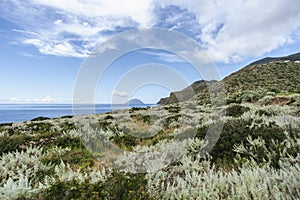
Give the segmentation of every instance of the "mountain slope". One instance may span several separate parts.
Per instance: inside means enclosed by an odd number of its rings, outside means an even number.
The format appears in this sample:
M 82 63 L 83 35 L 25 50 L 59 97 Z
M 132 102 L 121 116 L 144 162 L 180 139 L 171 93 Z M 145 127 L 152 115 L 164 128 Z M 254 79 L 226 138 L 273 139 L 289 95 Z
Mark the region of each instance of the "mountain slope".
M 300 91 L 300 63 L 297 61 L 300 60 L 300 53 L 292 55 L 278 58 L 266 58 L 253 63 L 226 77 L 222 81 L 216 82 L 218 81 L 209 82 L 204 80 L 195 82 L 190 86 L 181 91 L 172 93 L 169 97 L 160 99 L 159 104 L 163 105 L 192 99 L 197 97 L 198 101 L 202 104 L 209 103 L 211 94 L 214 93 L 218 93 L 223 85 L 227 96 L 236 96 L 248 91 L 260 90 L 266 92 L 271 92 L 280 93 L 278 92 L 296 93 Z M 187 90 L 193 88 L 198 88 L 191 92 L 187 93 Z M 211 92 L 211 93 L 208 93 L 208 86 Z M 259 63 L 261 64 L 254 64 Z
M 160 99 L 157 103 L 157 104 L 164 105 L 178 102 L 179 101 L 185 101 L 189 100 L 195 96 L 195 94 L 201 94 L 203 95 L 208 94 L 208 86 L 209 86 L 217 82 L 216 80 L 207 81 L 203 80 L 202 80 L 194 82 L 192 85 L 191 85 L 180 91 L 174 92 L 171 93 L 169 97 L 163 98 Z
M 288 56 L 280 57 L 267 57 L 260 60 L 254 62 L 248 65 L 266 64 L 274 61 L 284 61 L 288 60 L 291 61 L 295 61 L 300 60 L 300 53 L 296 53 Z
M 242 92 L 246 90 L 254 90 L 263 88 L 269 91 L 280 92 L 296 92 L 300 90 L 300 63 L 290 62 L 275 61 L 270 63 L 265 64 L 253 65 L 248 66 L 234 73 L 223 79 L 227 94 L 233 94 L 238 92 Z

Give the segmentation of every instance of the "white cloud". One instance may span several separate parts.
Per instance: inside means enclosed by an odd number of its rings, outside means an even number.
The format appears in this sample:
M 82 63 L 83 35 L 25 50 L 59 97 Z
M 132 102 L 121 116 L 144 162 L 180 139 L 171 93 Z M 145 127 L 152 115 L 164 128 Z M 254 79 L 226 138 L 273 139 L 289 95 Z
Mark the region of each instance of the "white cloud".
M 34 0 L 33 2 L 41 5 L 50 6 L 73 14 L 74 15 L 82 15 L 88 17 L 97 17 L 101 16 L 103 17 L 124 18 L 129 17 L 133 20 L 137 22 L 142 26 L 146 26 L 148 27 L 152 25 L 152 15 L 151 11 L 152 5 L 152 0 L 124 0 L 121 2 L 118 0 L 103 0 L 99 1 L 93 0 L 84 1 L 76 0 L 71 1 L 51 0 L 53 1 L 45 0 Z
M 20 55 L 27 57 L 36 57 L 34 55 L 27 52 L 19 52 Z
M 56 19 L 58 20 L 54 21 L 54 24 L 57 25 L 61 24 L 62 22 L 62 20 L 60 19 Z
M 115 6 L 121 3 L 109 0 L 98 2 L 90 0 L 84 2 L 80 1 L 54 1 L 33 0 L 23 1 L 19 0 L 9 1 L 3 0 L 0 4 L 1 12 L 0 16 L 17 24 L 26 30 L 13 30 L 26 35 L 26 38 L 22 37 L 23 44 L 31 44 L 38 48 L 41 53 L 61 56 L 82 57 L 86 57 L 93 49 L 106 40 L 113 34 L 129 27 L 148 26 L 151 24 L 150 5 L 151 1 L 146 0 L 122 2 L 122 6 Z M 28 30 L 35 34 L 30 35 Z
M 100 46 L 100 47 L 95 50 L 97 52 L 95 53 L 100 53 L 100 54 L 108 50 L 116 50 L 118 49 L 116 45 L 117 44 L 111 43 L 113 42 L 110 42 L 106 43 Z
M 210 56 L 216 61 L 228 63 L 233 62 L 238 62 L 248 57 L 260 56 L 281 46 L 288 44 L 291 40 L 291 36 L 295 30 L 300 29 L 300 14 L 299 10 L 300 4 L 300 0 L 275 0 L 271 1 L 249 0 L 204 1 L 198 1 L 167 0 L 163 1 L 156 1 L 160 4 L 165 7 L 169 5 L 176 5 L 192 13 L 196 13 L 197 22 L 201 25 L 197 37 L 207 50 Z
M 12 97 L 8 100 L 11 102 L 17 102 L 19 100 L 15 97 Z
M 0 102 L 7 103 L 71 103 L 72 101 L 73 100 L 65 97 L 63 97 L 54 95 L 42 95 L 34 97 L 18 96 L 13 96 L 1 99 L 0 98 Z
M 39 98 L 35 98 L 34 101 L 36 103 L 52 103 L 56 100 L 49 95 L 46 96 L 40 97 Z
M 191 24 L 193 31 L 192 37 L 201 43 L 215 61 L 228 63 L 233 62 L 238 62 L 248 57 L 260 56 L 292 42 L 299 42 L 300 18 L 300 0 L 274 0 L 270 1 L 250 0 L 201 1 L 197 0 L 186 1 L 182 0 L 137 0 L 133 1 L 105 0 L 100 1 L 92 0 L 83 1 L 79 0 L 70 1 L 52 0 L 31 0 L 25 1 L 19 0 L 9 1 L 3 0 L 0 4 L 2 17 L 18 24 L 23 30 L 13 30 L 27 36 L 22 43 L 33 45 L 43 54 L 78 57 L 86 57 L 93 49 L 113 35 L 121 31 L 136 27 L 153 27 L 156 23 L 157 17 L 154 8 L 166 8 L 170 5 L 179 6 L 183 12 L 192 13 L 195 17 L 195 23 Z M 179 30 L 183 23 L 187 21 L 178 22 L 177 19 L 181 19 L 178 14 L 176 18 L 165 17 L 167 23 L 171 29 Z M 174 56 L 168 55 L 157 56 L 172 63 L 177 61 Z
M 24 43 L 27 44 L 31 44 L 37 47 L 41 46 L 42 44 L 41 40 L 37 39 L 28 39 L 24 40 Z
M 124 91 L 114 90 L 113 93 L 113 95 L 119 97 L 124 97 L 122 98 L 128 97 L 128 94 Z
M 85 57 L 89 55 L 89 51 L 87 49 L 84 53 L 84 51 L 76 50 L 71 44 L 66 41 L 62 41 L 61 43 L 52 42 L 46 43 L 38 39 L 27 39 L 23 42 L 26 44 L 30 44 L 33 45 L 39 49 L 39 50 L 42 54 L 51 55 L 65 56 L 78 57 Z
M 151 51 L 147 50 L 140 50 L 139 52 L 150 55 L 154 56 L 158 59 L 162 61 L 173 63 L 176 62 L 184 62 L 186 61 L 182 59 L 178 56 L 177 55 L 166 52 Z
M 17 32 L 24 34 L 32 35 L 37 36 L 38 34 L 36 32 L 28 31 L 17 29 L 12 29 L 12 31 Z

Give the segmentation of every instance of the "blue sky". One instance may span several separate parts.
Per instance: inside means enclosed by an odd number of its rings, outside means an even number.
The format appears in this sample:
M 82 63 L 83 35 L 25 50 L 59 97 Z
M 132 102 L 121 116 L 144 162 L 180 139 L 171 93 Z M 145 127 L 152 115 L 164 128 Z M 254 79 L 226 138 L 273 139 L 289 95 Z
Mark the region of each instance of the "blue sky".
M 268 56 L 282 56 L 295 53 L 300 51 L 300 14 L 298 10 L 300 4 L 300 0 L 277 0 L 267 1 L 245 0 L 205 1 L 193 0 L 189 1 L 177 0 L 159 1 L 155 0 L 123 1 L 119 7 L 120 1 L 108 0 L 97 1 L 91 0 L 82 1 L 78 0 L 68 1 L 50 0 L 1 0 L 0 5 L 0 52 L 1 56 L 0 73 L 0 103 L 71 103 L 73 99 L 73 94 L 77 79 L 86 59 L 100 46 L 119 34 L 129 30 L 156 27 L 177 31 L 194 40 L 202 47 L 215 64 L 222 78 L 255 60 Z M 118 102 L 124 102 L 131 98 L 139 98 L 145 102 L 150 103 L 156 102 L 162 97 L 167 96 L 171 90 L 179 90 L 197 80 L 202 78 L 191 65 L 176 55 L 163 49 L 157 50 L 145 49 L 127 53 L 114 61 L 104 75 L 99 79 L 99 83 L 94 93 L 94 101 L 103 103 Z M 147 84 L 141 84 L 136 86 L 134 91 L 128 91 L 115 87 L 131 72 L 133 78 L 147 76 L 144 72 L 148 74 Z M 159 77 L 167 79 L 174 83 L 170 85 L 159 84 L 155 78 Z M 157 71 L 153 74 L 147 71 L 147 67 Z M 178 75 L 182 77 L 180 82 Z

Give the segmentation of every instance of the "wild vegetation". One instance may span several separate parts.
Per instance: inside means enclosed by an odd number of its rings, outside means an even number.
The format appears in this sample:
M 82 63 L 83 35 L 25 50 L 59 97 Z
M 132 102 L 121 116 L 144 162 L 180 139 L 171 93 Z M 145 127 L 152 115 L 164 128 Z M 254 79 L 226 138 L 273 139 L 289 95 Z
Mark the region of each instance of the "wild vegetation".
M 164 105 L 170 103 L 174 103 L 185 100 L 191 100 L 196 98 L 200 103 L 204 104 L 211 103 L 211 97 L 221 92 L 222 86 L 226 95 L 226 99 L 228 103 L 254 102 L 255 102 L 264 97 L 273 97 L 274 101 L 280 97 L 284 97 L 288 99 L 283 104 L 293 103 L 292 95 L 300 93 L 300 64 L 293 61 L 289 61 L 287 62 L 279 60 L 280 61 L 275 61 L 264 64 L 256 64 L 250 65 L 226 77 L 221 81 L 198 81 L 181 91 L 172 93 L 169 97 L 161 99 L 158 104 Z M 185 95 L 189 91 L 190 95 Z M 272 100 L 269 104 L 273 104 Z M 185 96 L 185 98 L 180 97 Z
M 199 105 L 195 100 L 179 104 L 143 109 L 132 109 L 129 113 L 116 112 L 108 114 L 84 116 L 78 116 L 66 119 L 54 119 L 11 124 L 1 126 L 1 144 L 0 187 L 1 199 L 136 199 L 170 199 L 217 198 L 234 199 L 238 198 L 261 199 L 275 199 L 279 198 L 292 199 L 300 196 L 300 136 L 300 108 L 296 106 L 261 105 L 249 103 L 235 104 L 219 107 L 216 112 L 208 106 Z M 213 149 L 207 155 L 202 152 L 207 144 L 205 137 L 209 127 L 218 122 L 223 121 L 223 130 Z M 220 118 L 213 117 L 224 110 L 227 113 Z
M 281 69 L 273 70 L 274 74 L 282 75 L 281 68 L 291 74 L 285 79 L 292 79 L 282 86 L 274 80 L 268 80 L 264 87 L 246 85 L 261 78 L 261 70 L 269 71 L 275 66 L 274 62 L 261 66 L 250 66 L 224 81 L 233 85 L 226 98 L 228 104 L 205 104 L 197 98 L 183 102 L 144 108 L 138 108 L 95 115 L 85 115 L 52 119 L 42 118 L 26 122 L 0 124 L 0 199 L 300 199 L 300 106 L 299 79 L 295 80 L 299 74 L 299 66 L 292 63 L 277 65 Z M 245 86 L 240 86 L 234 81 L 244 81 Z M 196 95 L 200 98 L 202 90 L 200 86 Z M 250 74 L 256 70 L 260 70 L 255 77 Z M 273 79 L 278 75 L 272 75 Z

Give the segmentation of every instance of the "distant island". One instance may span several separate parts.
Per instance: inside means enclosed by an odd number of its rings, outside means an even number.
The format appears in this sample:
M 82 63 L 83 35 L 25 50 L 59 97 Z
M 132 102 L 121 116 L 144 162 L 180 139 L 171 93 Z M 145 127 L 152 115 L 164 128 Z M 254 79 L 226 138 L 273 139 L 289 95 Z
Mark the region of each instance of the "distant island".
M 129 100 L 126 104 L 135 105 L 143 105 L 144 104 L 141 100 L 137 99 L 133 99 Z

